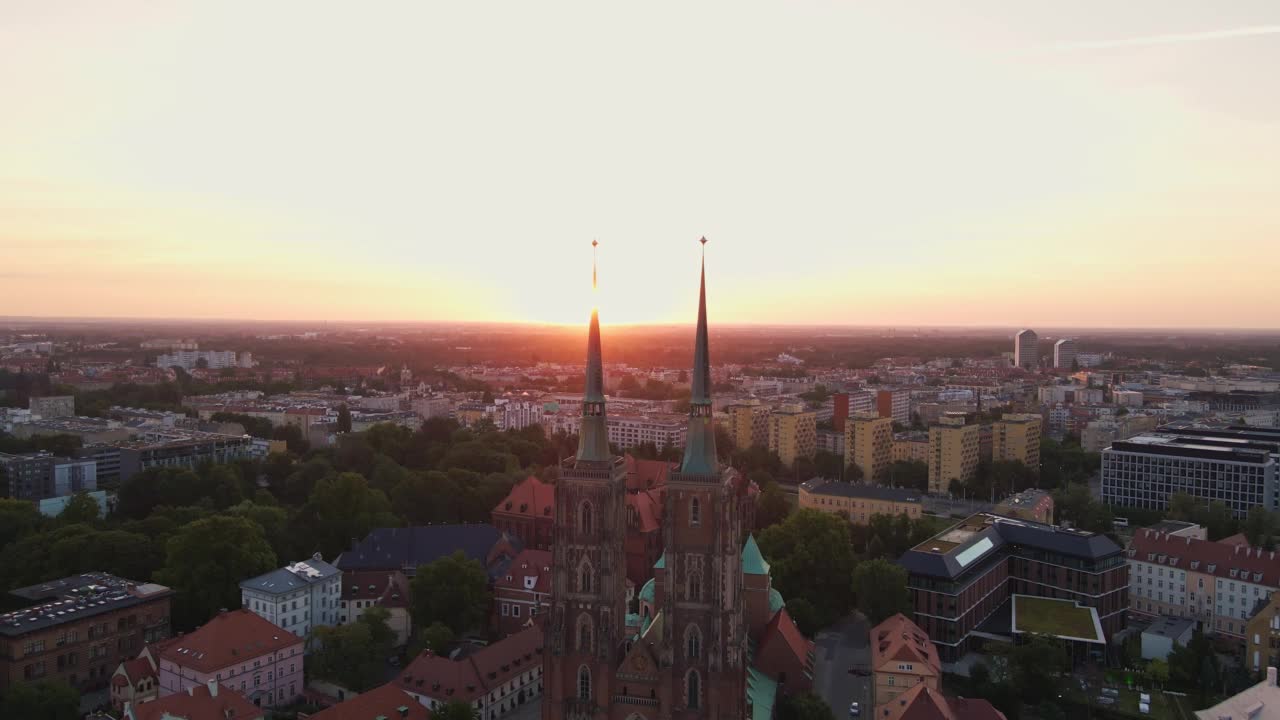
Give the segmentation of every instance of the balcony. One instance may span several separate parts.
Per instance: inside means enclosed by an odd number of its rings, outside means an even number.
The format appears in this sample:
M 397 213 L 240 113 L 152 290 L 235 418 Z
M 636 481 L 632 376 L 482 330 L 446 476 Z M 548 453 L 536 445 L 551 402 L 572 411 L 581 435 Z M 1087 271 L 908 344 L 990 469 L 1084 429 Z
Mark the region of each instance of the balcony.
M 614 695 L 613 702 L 617 704 L 651 707 L 657 707 L 659 703 L 658 699 L 654 698 L 644 698 L 621 695 Z

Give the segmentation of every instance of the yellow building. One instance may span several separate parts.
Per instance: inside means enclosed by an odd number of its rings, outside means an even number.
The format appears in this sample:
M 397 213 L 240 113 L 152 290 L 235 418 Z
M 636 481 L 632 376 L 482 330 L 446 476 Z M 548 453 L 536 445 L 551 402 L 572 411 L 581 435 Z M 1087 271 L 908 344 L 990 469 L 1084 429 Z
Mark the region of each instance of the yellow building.
M 895 435 L 893 441 L 891 458 L 893 462 L 902 461 L 906 462 L 913 461 L 928 463 L 929 453 L 929 437 L 927 432 L 923 431 L 902 433 Z
M 768 420 L 769 436 L 769 449 L 775 452 L 786 466 L 791 466 L 798 457 L 811 458 L 816 454 L 816 413 L 805 411 L 801 405 L 792 404 L 782 406 L 771 413 Z
M 874 717 L 878 718 L 890 712 L 882 709 L 900 695 L 921 684 L 938 691 L 942 673 L 940 657 L 927 633 L 900 612 L 871 629 L 870 639 L 873 703 L 876 710 Z
M 872 516 L 878 514 L 894 516 L 905 513 L 910 518 L 919 518 L 922 513 L 922 497 L 918 491 L 884 486 L 848 483 L 819 478 L 815 478 L 799 485 L 799 508 L 811 509 L 844 517 L 854 524 L 867 524 Z
M 929 489 L 931 493 L 947 493 L 952 481 L 966 482 L 975 476 L 979 460 L 979 427 L 975 425 L 966 425 L 964 415 L 957 413 L 949 413 L 940 418 L 938 423 L 931 426 L 929 433 L 930 446 L 929 453 Z
M 1265 605 L 1261 603 L 1246 624 L 1246 669 L 1255 673 L 1264 672 L 1266 668 L 1280 666 L 1280 592 L 1272 593 Z
M 892 460 L 893 436 L 892 419 L 873 413 L 864 412 L 851 415 L 846 421 L 845 432 L 845 461 L 861 469 L 864 479 L 868 481 L 879 480 L 887 470 Z
M 769 443 L 769 409 L 757 400 L 752 400 L 745 403 L 732 405 L 727 408 L 729 422 L 728 427 L 729 432 L 736 446 L 742 450 L 754 446 L 767 447 Z
M 1037 414 L 1007 414 L 993 424 L 993 460 L 998 461 L 1003 460 L 1020 462 L 1035 472 L 1039 473 L 1042 417 Z

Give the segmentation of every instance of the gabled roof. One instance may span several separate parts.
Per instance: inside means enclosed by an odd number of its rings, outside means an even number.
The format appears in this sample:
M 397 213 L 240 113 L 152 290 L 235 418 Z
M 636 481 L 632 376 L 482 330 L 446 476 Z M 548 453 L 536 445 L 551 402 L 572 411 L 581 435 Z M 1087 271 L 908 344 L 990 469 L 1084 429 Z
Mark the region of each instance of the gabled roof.
M 130 720 L 173 720 L 177 718 L 184 720 L 260 720 L 265 717 L 264 711 L 256 706 L 235 690 L 219 685 L 215 682 L 211 685 L 198 685 L 191 687 L 188 691 L 160 697 L 152 701 L 136 705 L 130 704 L 124 716 Z
M 427 720 L 430 716 L 430 712 L 412 696 L 392 682 L 378 687 L 314 714 L 310 716 L 311 720 L 374 720 L 379 717 L 391 720 Z
M 300 656 L 304 640 L 244 608 L 218 614 L 198 629 L 169 643 L 159 651 L 159 657 L 181 666 L 204 672 L 212 672 L 259 657 L 295 647 Z
M 515 485 L 504 500 L 495 507 L 493 512 L 530 518 L 553 518 L 554 508 L 555 486 L 542 482 L 537 476 L 530 475 Z
M 754 664 L 761 670 L 775 677 L 780 673 L 797 664 L 812 669 L 814 643 L 804 637 L 785 608 L 775 614 L 763 631 L 754 658 Z
M 412 661 L 394 681 L 395 686 L 412 693 L 447 702 L 452 700 L 473 701 L 518 675 L 542 664 L 543 633 L 540 625 L 535 624 L 458 660 L 453 660 L 425 651 Z
M 639 459 L 627 454 L 626 459 L 627 476 L 626 480 L 627 490 L 633 492 L 664 487 L 676 465 L 675 463 L 657 460 Z
M 941 663 L 936 647 L 925 632 L 902 613 L 898 613 L 877 625 L 870 633 L 871 645 L 871 671 L 879 670 L 886 661 L 913 663 L 915 675 L 941 675 Z
M 400 607 L 407 608 L 409 604 L 410 593 L 408 579 L 401 571 L 370 570 L 372 571 L 357 571 L 345 573 L 342 579 L 342 596 L 344 600 L 375 600 L 379 606 L 390 608 Z
M 627 494 L 626 499 L 627 505 L 634 510 L 638 521 L 637 529 L 641 532 L 653 532 L 662 528 L 662 504 L 659 498 L 659 491 L 645 490 Z
M 411 573 L 418 567 L 460 550 L 469 558 L 475 560 L 488 568 L 491 551 L 505 536 L 491 524 L 454 524 L 444 525 L 416 526 L 405 528 L 375 528 L 350 550 L 341 554 L 334 563 L 343 573 L 356 570 L 405 570 Z
M 1280 588 L 1280 557 L 1277 553 L 1232 542 L 1200 540 L 1196 538 L 1176 536 L 1142 528 L 1134 536 L 1128 548 L 1130 561 L 1152 563 L 1185 571 L 1192 571 L 1229 579 Z
M 761 575 L 768 575 L 770 571 L 770 565 L 763 557 L 755 540 L 753 535 L 749 535 L 742 552 L 742 571 L 744 574 Z
M 1005 716 L 986 700 L 954 697 L 929 687 L 923 683 L 919 683 L 889 702 L 882 704 L 876 708 L 874 720 L 1005 720 Z
M 495 590 L 510 590 L 550 594 L 552 552 L 544 550 L 525 549 L 514 559 L 507 569 L 506 574 L 494 579 Z

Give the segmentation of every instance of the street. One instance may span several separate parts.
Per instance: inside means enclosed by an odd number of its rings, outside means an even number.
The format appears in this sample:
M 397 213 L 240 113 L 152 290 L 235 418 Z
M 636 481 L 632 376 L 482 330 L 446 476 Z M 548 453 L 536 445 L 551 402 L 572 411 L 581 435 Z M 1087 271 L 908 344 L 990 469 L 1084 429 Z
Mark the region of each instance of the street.
M 847 718 L 851 702 L 856 701 L 860 703 L 863 717 L 872 718 L 873 710 L 870 704 L 870 677 L 857 676 L 850 674 L 849 670 L 854 667 L 869 669 L 870 655 L 868 644 L 868 623 L 861 615 L 854 615 L 840 624 L 819 633 L 815 639 L 817 659 L 815 664 L 814 691 L 828 703 L 837 718 Z

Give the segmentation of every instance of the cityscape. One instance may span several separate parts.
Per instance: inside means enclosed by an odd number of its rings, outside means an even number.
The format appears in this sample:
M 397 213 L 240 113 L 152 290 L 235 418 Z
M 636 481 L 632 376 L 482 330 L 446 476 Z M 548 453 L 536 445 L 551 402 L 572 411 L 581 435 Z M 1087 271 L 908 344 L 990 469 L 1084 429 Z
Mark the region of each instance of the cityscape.
M 934 4 L 928 21 L 900 8 L 820 3 L 651 8 L 652 16 L 599 6 L 331 6 L 123 2 L 119 6 L 18 4 L 0 18 L 0 65 L 26 68 L 0 85 L 21 107 L 0 125 L 0 312 L 0 718 L 7 720 L 1263 720 L 1280 714 L 1280 319 L 1273 296 L 1279 200 L 1274 176 L 1280 107 L 1255 91 L 1280 59 L 1280 20 L 1267 4 L 1038 7 L 994 0 L 979 13 Z

